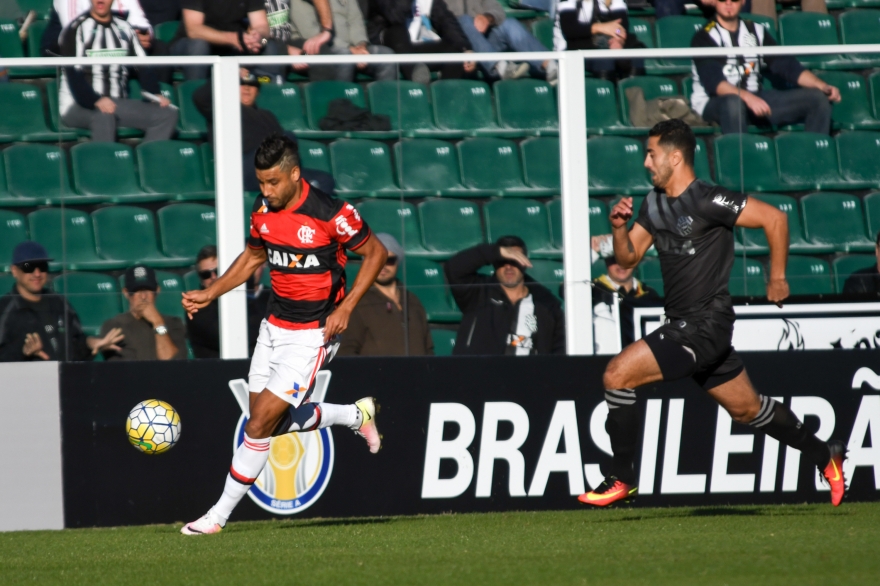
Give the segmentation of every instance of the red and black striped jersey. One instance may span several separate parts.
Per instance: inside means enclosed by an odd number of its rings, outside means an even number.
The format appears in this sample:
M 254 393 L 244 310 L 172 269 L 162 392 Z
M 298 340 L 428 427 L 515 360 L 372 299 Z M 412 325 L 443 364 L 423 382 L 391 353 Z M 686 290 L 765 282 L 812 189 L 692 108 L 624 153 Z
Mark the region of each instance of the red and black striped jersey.
M 262 196 L 257 197 L 253 207 L 248 245 L 253 248 L 265 248 L 271 273 L 272 295 L 268 310 L 270 323 L 286 329 L 309 329 L 323 327 L 326 319 L 345 295 L 344 269 L 346 262 L 346 249 L 355 250 L 366 242 L 370 235 L 370 229 L 353 205 L 334 198 L 303 181 L 301 199 L 292 209 L 273 211 Z

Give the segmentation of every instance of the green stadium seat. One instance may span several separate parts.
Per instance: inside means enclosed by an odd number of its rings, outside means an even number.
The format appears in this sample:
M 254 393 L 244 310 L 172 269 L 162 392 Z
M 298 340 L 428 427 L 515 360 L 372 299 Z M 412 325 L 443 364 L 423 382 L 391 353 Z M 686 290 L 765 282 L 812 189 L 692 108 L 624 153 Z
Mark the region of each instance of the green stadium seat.
M 554 47 L 553 37 L 554 33 L 554 24 L 552 20 L 548 18 L 543 18 L 532 21 L 531 26 L 531 32 L 544 46 L 548 50 L 552 51 Z
M 776 21 L 771 17 L 757 14 L 741 13 L 740 18 L 744 20 L 749 20 L 764 25 L 765 29 L 770 33 L 774 40 L 778 42 L 780 38 Z
M 428 89 L 420 83 L 402 80 L 398 81 L 385 80 L 372 82 L 368 86 L 368 95 L 372 114 L 389 115 L 392 130 L 399 132 L 406 137 L 456 138 L 463 135 L 459 132 L 438 129 L 434 123 Z
M 838 15 L 838 22 L 840 30 L 841 44 L 880 44 L 880 10 L 863 8 L 861 9 L 844 12 Z M 880 66 L 880 54 L 863 54 L 855 53 L 845 55 L 854 65 L 865 67 L 875 67 Z
M 0 87 L 0 111 L 8 113 L 0 118 L 0 142 L 22 141 L 27 142 L 55 142 L 76 140 L 78 134 L 74 132 L 53 132 L 47 126 L 39 87 L 34 85 L 22 83 L 2 83 Z
M 839 40 L 836 22 L 832 15 L 808 12 L 787 12 L 779 17 L 780 40 L 782 45 L 839 45 Z M 837 69 L 853 68 L 853 63 L 840 54 L 833 55 L 821 55 L 801 56 L 797 58 L 806 68 Z
M 44 144 L 20 144 L 9 147 L 3 151 L 7 173 L 8 190 L 14 197 L 31 198 L 41 205 L 64 204 L 90 204 L 104 201 L 104 197 L 89 195 L 78 195 L 70 188 L 65 151 L 57 146 Z
M 14 20 L 2 19 L 0 22 L 0 56 L 7 58 L 22 58 L 26 57 L 23 45 L 19 35 L 19 27 Z M 10 78 L 19 78 L 50 77 L 55 75 L 55 68 L 39 67 L 29 67 L 16 67 L 8 69 L 8 74 Z M 36 34 L 30 31 L 29 35 Z M 38 57 L 39 54 L 30 56 Z
M 496 121 L 489 87 L 484 81 L 457 79 L 443 80 L 432 83 L 430 87 L 434 117 L 437 127 L 444 130 L 456 130 L 463 136 L 501 136 L 514 137 L 523 136 L 527 133 L 521 130 L 499 127 Z
M 838 88 L 841 94 L 841 102 L 832 105 L 832 119 L 835 126 L 840 128 L 852 130 L 873 130 L 880 129 L 880 120 L 874 117 L 868 96 L 867 85 L 862 75 L 856 73 L 832 71 L 823 71 L 816 74 L 825 82 Z
M 205 177 L 201 157 L 197 146 L 190 142 L 171 140 L 167 141 L 155 141 L 139 145 L 136 150 L 140 180 L 143 190 L 150 193 L 167 194 L 178 200 L 209 200 L 214 198 L 214 192 L 209 190 L 205 183 Z
M 16 280 L 11 274 L 7 273 L 2 273 L 0 276 L 0 294 L 4 295 L 12 291 L 13 288 L 16 284 Z
M 762 297 L 766 296 L 766 286 L 763 265 L 758 261 L 750 258 L 745 260 L 741 257 L 737 256 L 734 261 L 730 276 L 729 289 L 731 296 L 736 297 Z
M 532 188 L 553 190 L 554 193 L 560 193 L 561 185 L 559 148 L 559 140 L 555 138 L 531 138 L 520 143 L 524 170 L 525 183 Z
M 602 134 L 640 134 L 636 131 L 631 127 L 622 125 L 619 118 L 616 88 L 612 82 L 596 78 L 585 78 L 586 117 L 587 131 L 589 135 Z
M 533 266 L 526 270 L 527 275 L 549 290 L 555 296 L 561 300 L 560 289 L 564 281 L 564 270 L 562 261 L 535 259 L 531 261 Z
M 652 189 L 644 165 L 644 152 L 640 142 L 631 138 L 605 136 L 592 138 L 587 141 L 588 153 L 587 165 L 588 169 L 589 191 L 590 195 L 636 194 L 643 195 Z
M 431 328 L 430 331 L 431 336 L 434 347 L 434 356 L 451 356 L 454 348 L 457 334 L 457 330 L 447 329 Z
M 362 262 L 356 262 L 351 259 L 349 259 L 344 268 L 344 272 L 346 283 L 346 291 L 350 290 L 355 280 L 356 276 L 359 271 Z
M 159 287 L 159 291 L 156 300 L 156 306 L 161 314 L 170 315 L 185 320 L 186 316 L 181 303 L 181 294 L 189 289 L 185 286 L 185 281 L 180 275 L 165 271 L 157 271 L 156 276 Z
M 660 19 L 655 23 L 657 44 L 658 48 L 683 48 L 691 46 L 691 40 L 696 32 L 706 25 L 705 18 L 694 16 L 669 16 Z M 653 75 L 683 74 L 691 72 L 691 59 L 653 59 L 646 62 L 646 71 Z
M 609 217 L 609 208 L 605 201 L 597 198 L 590 198 L 589 203 L 590 236 L 597 236 L 611 233 L 611 227 Z
M 840 167 L 837 150 L 837 143 L 827 135 L 823 134 L 803 132 L 792 132 L 778 135 L 775 140 L 780 176 L 783 181 L 813 189 L 856 189 L 870 187 L 870 182 L 848 181 L 840 175 Z
M 832 244 L 815 243 L 807 241 L 804 236 L 800 215 L 800 211 L 797 200 L 789 196 L 765 193 L 748 196 L 753 197 L 773 206 L 787 214 L 789 231 L 789 251 L 793 254 L 803 254 L 811 255 L 831 254 L 836 250 Z M 738 235 L 741 239 L 742 245 L 749 254 L 766 254 L 770 251 L 763 229 L 749 229 L 737 228 Z
M 509 140 L 497 138 L 471 138 L 461 142 L 457 145 L 462 172 L 462 182 L 466 188 L 471 189 L 473 195 L 531 196 L 552 195 L 558 193 L 558 189 L 540 188 L 532 188 L 524 183 L 519 151 L 515 143 Z
M 49 113 L 48 128 L 53 132 L 62 132 L 69 133 L 77 137 L 86 137 L 90 136 L 90 130 L 81 128 L 71 128 L 66 126 L 60 121 L 59 108 L 58 83 L 57 79 L 51 79 L 46 82 L 45 89 Z M 130 83 L 136 83 L 135 79 Z
M 877 233 L 880 233 L 880 192 L 875 192 L 864 196 L 863 201 L 867 223 L 868 233 L 868 237 L 876 242 Z
M 154 28 L 154 34 L 157 39 L 167 43 L 173 41 L 181 24 L 179 21 L 169 21 L 158 24 Z
M 57 293 L 63 294 L 77 313 L 84 331 L 88 335 L 98 335 L 102 325 L 105 321 L 123 312 L 119 285 L 114 278 L 108 275 L 98 273 L 76 272 L 66 272 L 55 278 L 52 283 L 53 290 Z
M 525 131 L 527 135 L 542 136 L 559 136 L 556 90 L 546 82 L 534 79 L 519 79 L 495 82 L 493 89 L 499 124 L 503 128 Z
M 137 181 L 133 150 L 127 145 L 119 143 L 102 143 L 90 142 L 72 146 L 70 153 L 72 164 L 74 189 L 80 194 L 102 198 L 105 202 L 120 203 L 151 202 L 169 199 L 165 194 L 146 193 L 142 190 Z
M 127 263 L 119 260 L 109 260 L 101 258 L 96 251 L 95 236 L 91 218 L 87 213 L 75 209 L 55 207 L 40 209 L 29 214 L 28 219 L 31 237 L 42 244 L 54 260 L 53 265 L 70 271 L 95 270 L 116 270 L 126 268 Z
M 337 194 L 342 197 L 400 197 L 400 191 L 394 181 L 389 147 L 380 142 L 360 139 L 341 139 L 330 144 L 330 152 Z
M 332 167 L 329 153 L 327 147 L 322 143 L 315 141 L 304 139 L 298 139 L 298 145 L 301 167 L 305 169 L 310 169 L 332 174 Z
M 32 10 L 36 12 L 37 18 L 43 21 L 48 19 L 52 10 L 53 3 L 52 0 L 15 0 L 24 14 Z
M 120 205 L 98 209 L 91 214 L 96 240 L 96 249 L 100 256 L 107 259 L 123 261 L 128 265 L 142 263 L 155 268 L 178 267 L 189 266 L 190 260 L 183 257 L 168 258 L 159 251 L 154 217 L 151 211 L 136 207 Z
M 696 137 L 696 145 L 694 165 L 695 174 L 697 178 L 710 183 L 714 183 L 711 173 L 709 163 L 708 152 L 705 141 L 700 137 Z
M 828 295 L 834 293 L 831 268 L 827 262 L 821 259 L 807 256 L 790 256 L 786 268 L 786 278 L 789 285 L 791 295 Z
M 819 192 L 804 196 L 800 201 L 803 215 L 803 222 L 806 240 L 816 243 L 832 244 L 838 252 L 870 252 L 874 250 L 874 242 L 866 236 L 865 223 L 861 202 L 857 197 L 848 194 Z
M 484 207 L 487 242 L 494 242 L 500 237 L 510 235 L 517 235 L 524 240 L 528 248 L 529 256 L 535 258 L 553 258 L 557 259 L 561 257 L 561 250 L 554 248 L 550 230 L 549 215 L 547 208 L 538 201 L 522 199 L 501 199 L 489 202 Z
M 41 52 L 41 40 L 48 24 L 48 20 L 35 20 L 31 24 L 28 30 L 27 41 L 27 49 L 28 57 L 34 58 L 38 58 L 43 56 Z M 57 73 L 56 67 L 27 67 L 28 77 L 55 77 Z M 50 12 L 52 3 L 48 2 Z M 17 75 L 22 75 L 19 71 Z M 21 68 L 13 68 L 17 70 Z
M 0 270 L 4 271 L 8 271 L 12 257 L 13 250 L 18 243 L 29 240 L 27 225 L 24 216 L 16 212 L 5 210 L 0 210 Z M 5 293 L 5 291 L 0 290 L 0 293 Z
M 880 167 L 877 163 L 880 159 L 880 132 L 860 132 L 841 133 L 836 138 L 839 154 L 841 175 L 848 181 L 857 184 L 868 184 L 874 187 L 880 187 Z
M 197 290 L 201 288 L 201 281 L 198 276 L 197 271 L 193 270 L 186 272 L 183 276 L 185 290 L 188 291 Z
M 455 306 L 445 280 L 441 266 L 433 261 L 421 258 L 407 257 L 403 265 L 398 269 L 398 273 L 403 279 L 408 289 L 417 296 L 425 308 L 429 322 L 446 323 L 455 323 L 460 321 L 461 313 Z
M 561 197 L 552 199 L 546 204 L 548 215 L 550 221 L 551 239 L 551 244 L 552 248 L 560 251 L 564 249 L 563 234 L 562 211 Z
M 199 139 L 205 137 L 207 133 L 207 124 L 205 119 L 201 112 L 197 109 L 192 99 L 192 95 L 195 90 L 210 82 L 203 80 L 190 80 L 182 83 L 176 86 L 177 96 L 177 104 L 179 108 L 178 135 L 179 139 Z
M 181 203 L 162 207 L 157 213 L 159 227 L 161 250 L 166 256 L 187 258 L 194 263 L 197 254 L 203 246 L 216 244 L 216 218 L 214 206 L 195 203 Z
M 715 179 L 721 186 L 737 191 L 788 191 L 801 189 L 805 187 L 780 181 L 777 163 L 776 144 L 771 138 L 746 134 L 728 134 L 715 139 L 713 144 L 715 157 Z
M 351 135 L 347 132 L 336 131 L 330 132 L 321 130 L 319 124 L 321 119 L 326 116 L 329 103 L 336 99 L 348 99 L 355 105 L 362 108 L 366 108 L 366 102 L 364 94 L 360 85 L 354 83 L 338 81 L 318 81 L 309 83 L 304 86 L 304 91 L 307 119 L 310 131 L 299 131 L 297 135 L 309 138 L 337 138 Z
M 653 99 L 671 97 L 678 95 L 682 95 L 677 82 L 671 78 L 650 76 L 628 77 L 618 83 L 617 94 L 622 115 L 621 120 L 623 124 L 629 128 L 629 134 L 647 134 L 649 127 L 633 127 L 629 117 L 629 103 L 626 96 L 626 89 L 630 87 L 642 87 L 645 99 L 649 101 Z
M 0 208 L 5 207 L 29 207 L 37 204 L 37 200 L 27 197 L 21 197 L 9 192 L 7 185 L 6 169 L 4 157 L 0 157 Z
M 261 85 L 257 100 L 258 107 L 271 111 L 275 115 L 283 129 L 297 133 L 309 129 L 303 110 L 299 86 L 291 83 L 286 83 L 282 85 L 270 84 Z
M 463 249 L 483 243 L 484 241 L 480 210 L 478 206 L 468 201 L 445 199 L 430 199 L 419 204 L 418 208 L 421 231 L 426 249 L 432 257 L 444 259 Z
M 832 265 L 834 273 L 834 280 L 837 292 L 842 294 L 847 278 L 854 272 L 877 265 L 877 260 L 874 254 L 856 254 L 837 257 L 833 260 Z
M 871 101 L 874 117 L 880 120 L 880 70 L 868 76 L 869 93 Z
M 442 195 L 467 197 L 472 194 L 461 184 L 458 152 L 450 142 L 433 139 L 404 139 L 394 145 L 394 151 L 398 181 L 404 196 L 437 196 Z
M 499 0 L 499 2 L 503 8 L 507 17 L 518 19 L 533 19 L 541 15 L 545 15 L 548 13 L 538 10 L 521 8 L 517 2 L 511 2 L 511 0 Z
M 215 163 L 213 145 L 209 142 L 205 142 L 200 145 L 200 153 L 202 161 L 202 165 L 204 174 L 204 179 L 206 187 L 210 190 L 214 190 L 215 186 Z
M 645 46 L 645 47 L 650 49 L 657 48 L 654 31 L 654 25 L 652 21 L 643 18 L 633 17 L 629 17 L 629 30 L 630 34 L 634 34 Z
M 388 233 L 395 237 L 401 245 L 408 256 L 425 256 L 429 253 L 424 247 L 416 208 L 412 203 L 392 200 L 366 200 L 355 205 L 374 234 Z
M 641 261 L 637 268 L 638 279 L 656 291 L 661 298 L 665 295 L 662 274 L 659 259 L 650 257 L 644 257 Z

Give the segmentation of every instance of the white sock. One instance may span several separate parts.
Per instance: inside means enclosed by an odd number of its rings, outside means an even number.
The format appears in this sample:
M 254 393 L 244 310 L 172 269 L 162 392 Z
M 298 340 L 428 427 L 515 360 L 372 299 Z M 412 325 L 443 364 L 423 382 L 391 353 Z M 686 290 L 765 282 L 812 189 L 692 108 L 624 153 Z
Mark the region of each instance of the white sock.
M 361 412 L 355 404 L 343 405 L 324 403 L 319 404 L 322 413 L 321 420 L 318 428 L 324 428 L 333 425 L 341 425 L 356 430 L 360 427 L 362 418 Z
M 243 443 L 239 446 L 234 455 L 223 493 L 217 503 L 212 510 L 216 517 L 221 518 L 221 525 L 225 525 L 234 508 L 248 491 L 266 464 L 269 454 L 270 438 L 254 439 L 245 434 Z

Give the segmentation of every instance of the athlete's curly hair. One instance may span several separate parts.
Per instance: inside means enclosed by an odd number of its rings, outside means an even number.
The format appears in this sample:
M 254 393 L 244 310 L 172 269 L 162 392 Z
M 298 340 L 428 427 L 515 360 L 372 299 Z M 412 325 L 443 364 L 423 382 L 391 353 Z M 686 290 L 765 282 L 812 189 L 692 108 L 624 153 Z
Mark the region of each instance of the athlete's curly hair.
M 283 173 L 289 173 L 292 168 L 300 165 L 300 160 L 297 143 L 288 137 L 277 133 L 274 133 L 265 139 L 257 150 L 255 156 L 255 167 L 259 170 L 267 170 L 279 165 Z
M 672 119 L 659 122 L 652 127 L 649 133 L 649 137 L 659 137 L 658 144 L 668 151 L 670 149 L 676 149 L 681 151 L 685 162 L 689 167 L 693 167 L 696 144 L 696 140 L 693 132 L 689 125 L 679 119 Z

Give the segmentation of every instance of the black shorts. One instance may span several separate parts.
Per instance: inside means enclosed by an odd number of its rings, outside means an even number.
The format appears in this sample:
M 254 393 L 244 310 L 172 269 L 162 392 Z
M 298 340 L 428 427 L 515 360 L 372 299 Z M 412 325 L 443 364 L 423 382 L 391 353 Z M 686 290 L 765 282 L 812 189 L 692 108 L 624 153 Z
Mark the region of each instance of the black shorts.
M 731 380 L 740 374 L 744 369 L 743 363 L 731 344 L 734 318 L 720 312 L 694 317 L 667 319 L 665 324 L 644 338 L 655 357 L 665 380 L 670 381 L 690 376 L 706 391 Z

